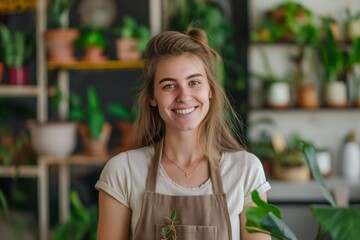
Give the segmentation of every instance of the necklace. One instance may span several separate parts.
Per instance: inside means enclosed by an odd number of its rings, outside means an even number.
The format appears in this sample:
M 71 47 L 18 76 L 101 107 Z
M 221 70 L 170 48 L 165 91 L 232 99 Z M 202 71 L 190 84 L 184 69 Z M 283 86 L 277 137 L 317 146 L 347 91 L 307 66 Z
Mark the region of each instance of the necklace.
M 189 178 L 192 173 L 196 170 L 199 165 L 201 161 L 202 160 L 198 161 L 198 162 L 194 168 L 190 171 L 186 171 L 181 167 L 174 161 L 169 158 L 164 151 L 163 153 L 167 160 L 168 160 L 172 163 L 180 170 L 184 173 L 186 178 Z

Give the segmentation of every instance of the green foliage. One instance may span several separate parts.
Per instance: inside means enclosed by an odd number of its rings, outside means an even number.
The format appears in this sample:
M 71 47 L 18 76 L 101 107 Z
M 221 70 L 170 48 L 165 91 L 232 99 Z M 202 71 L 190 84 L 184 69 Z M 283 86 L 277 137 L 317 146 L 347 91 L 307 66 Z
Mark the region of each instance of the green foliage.
M 151 37 L 151 32 L 149 27 L 144 25 L 139 25 L 133 17 L 129 16 L 125 16 L 123 19 L 123 25 L 120 27 L 114 28 L 110 31 L 114 34 L 122 38 L 128 39 L 133 38 L 137 38 L 138 40 L 136 47 L 140 52 L 144 52 L 144 51 L 146 47 L 147 43 Z
M 99 139 L 104 125 L 105 125 L 105 115 L 101 107 L 100 101 L 96 91 L 94 87 L 89 87 L 87 93 L 87 105 L 84 107 L 82 106 L 80 97 L 73 93 L 71 94 L 70 99 L 70 107 L 69 118 L 79 121 L 87 122 L 90 130 L 91 136 L 95 139 Z
M 115 116 L 121 120 L 122 120 L 130 122 L 135 122 L 135 118 L 134 114 L 131 110 L 120 104 L 114 103 L 110 103 L 107 108 L 108 112 L 114 116 Z
M 17 68 L 25 66 L 30 60 L 33 56 L 35 47 L 35 39 L 33 35 L 25 33 L 26 32 L 16 31 L 12 32 L 11 30 L 4 25 L 0 25 L 0 34 L 1 46 L 3 54 L 4 61 L 7 66 L 13 68 Z
M 73 3 L 73 0 L 51 0 L 51 11 L 49 11 L 53 14 L 49 17 L 52 17 L 56 28 L 64 28 L 66 27 L 63 23 L 62 19 L 64 16 L 69 10 Z
M 98 208 L 95 206 L 89 208 L 85 208 L 85 207 L 80 200 L 79 196 L 76 191 L 72 191 L 70 198 L 72 210 L 67 222 L 58 226 L 55 230 L 54 237 L 55 240 L 61 240 L 65 239 L 70 240 L 96 240 L 97 230 Z
M 3 209 L 6 216 L 7 215 L 9 211 L 9 207 L 5 196 L 1 188 L 0 189 L 0 205 Z
M 80 37 L 76 40 L 75 45 L 79 47 L 84 48 L 93 46 L 104 47 L 107 45 L 107 41 L 105 37 L 104 31 L 100 29 L 84 28 L 82 30 L 81 28 L 81 33 Z
M 341 72 L 344 68 L 344 63 L 342 51 L 341 47 L 337 43 L 334 37 L 330 27 L 331 21 L 332 20 L 328 18 L 324 18 L 323 21 L 325 25 L 326 36 L 325 43 L 320 44 L 320 55 L 321 61 L 323 64 L 326 76 L 326 80 L 329 82 L 334 81 L 336 81 Z
M 251 233 L 258 232 L 267 233 L 265 234 L 270 234 L 277 239 L 283 240 L 296 240 L 297 238 L 291 230 L 281 219 L 282 219 L 280 210 L 274 205 L 269 204 L 263 201 L 260 197 L 257 191 L 251 192 L 253 202 L 258 206 L 245 208 L 247 220 L 246 225 L 246 230 Z
M 345 239 L 352 240 L 356 240 L 360 234 L 360 223 L 358 220 L 360 217 L 360 207 L 338 207 L 334 198 L 324 180 L 318 166 L 315 149 L 310 143 L 303 142 L 303 151 L 313 176 L 318 183 L 323 193 L 325 198 L 330 204 L 330 206 L 326 205 L 311 205 L 310 209 L 320 226 L 316 239 L 324 239 L 325 234 L 329 233 L 334 240 L 341 240 Z M 267 209 L 265 211 L 263 210 L 246 210 L 246 217 L 252 221 L 248 225 L 255 225 L 258 227 L 250 230 L 254 232 L 267 232 L 277 239 L 295 239 L 297 238 L 290 238 L 280 231 L 271 232 L 272 229 L 280 229 L 287 228 L 285 223 L 278 217 L 275 221 L 269 217 L 263 217 L 265 212 L 266 216 L 271 215 L 271 210 Z M 253 200 L 257 205 L 256 209 L 260 208 L 259 206 L 265 205 L 268 209 L 271 204 L 259 202 L 258 198 L 259 197 L 252 195 Z M 273 223 L 277 226 L 272 226 Z
M 251 39 L 256 42 L 265 42 L 288 41 L 304 44 L 311 45 L 318 43 L 319 39 L 319 28 L 314 24 L 313 17 L 313 13 L 306 7 L 294 1 L 286 1 L 266 12 L 266 13 L 256 30 L 251 33 Z
M 177 218 L 177 214 L 176 210 L 173 210 L 170 216 L 165 218 L 169 221 L 169 224 L 165 226 L 161 229 L 161 234 L 163 238 L 163 240 L 166 240 L 171 238 L 172 240 L 176 240 L 178 239 L 177 234 L 176 227 L 180 222 Z

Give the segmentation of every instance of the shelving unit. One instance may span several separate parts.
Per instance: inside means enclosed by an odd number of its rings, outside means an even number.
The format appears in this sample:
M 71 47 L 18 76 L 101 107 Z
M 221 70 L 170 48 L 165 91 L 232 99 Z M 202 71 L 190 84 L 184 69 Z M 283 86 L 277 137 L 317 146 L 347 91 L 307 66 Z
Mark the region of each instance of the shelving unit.
M 127 70 L 136 69 L 141 70 L 144 64 L 143 61 L 126 61 L 110 60 L 98 63 L 83 61 L 79 61 L 69 64 L 57 64 L 46 61 L 46 50 L 43 35 L 47 27 L 47 0 L 36 0 L 36 43 L 37 47 L 36 58 L 36 85 L 22 86 L 12 86 L 0 85 L 0 97 L 12 97 L 16 98 L 23 97 L 34 97 L 37 101 L 36 109 L 37 113 L 37 121 L 42 122 L 47 122 L 48 118 L 48 96 L 54 93 L 54 88 L 48 88 L 48 78 L 47 74 L 48 70 L 58 70 L 58 83 L 61 92 L 65 95 L 69 93 L 69 70 Z M 71 179 L 70 168 L 74 165 L 94 165 L 101 166 L 112 156 L 93 157 L 78 155 L 74 155 L 63 158 L 52 156 L 39 156 L 37 160 L 37 165 L 31 166 L 0 166 L 0 177 L 11 177 L 13 176 L 38 178 L 38 198 L 39 220 L 39 236 L 40 240 L 47 240 L 50 238 L 49 233 L 49 165 L 57 165 L 59 170 L 59 205 L 60 221 L 65 223 L 69 214 L 69 195 Z M 149 0 L 149 5 L 150 27 L 153 35 L 161 31 L 161 0 Z M 60 108 L 60 114 L 67 114 L 68 110 L 66 100 L 64 100 Z
M 320 148 L 324 149 L 328 149 L 331 154 L 331 164 L 332 172 L 330 178 L 326 181 L 332 190 L 343 190 L 345 194 L 349 193 L 349 199 L 350 203 L 360 203 L 360 185 L 346 182 L 341 175 L 341 147 L 344 136 L 351 130 L 355 130 L 359 141 L 360 139 L 360 127 L 359 123 L 360 115 L 360 109 L 351 107 L 347 108 L 333 108 L 321 107 L 317 109 L 303 109 L 295 107 L 291 107 L 286 109 L 274 109 L 262 107 L 254 101 L 255 104 L 249 108 L 248 115 L 249 125 L 257 119 L 270 118 L 275 122 L 277 127 L 270 129 L 275 132 L 280 131 L 284 136 L 288 136 L 293 133 L 298 133 L 306 140 L 310 141 Z M 326 203 L 318 184 L 314 180 L 298 183 L 269 179 L 272 188 L 267 195 L 270 202 L 276 204 L 281 210 L 285 221 L 300 239 L 314 239 L 318 225 L 309 209 L 309 205 L 316 203 Z M 265 72 L 258 52 L 260 48 L 267 53 L 269 58 L 274 72 L 278 76 L 283 76 L 290 65 L 290 60 L 284 56 L 297 53 L 299 45 L 292 43 L 285 42 L 281 43 L 255 43 L 247 42 L 247 62 L 249 72 L 253 72 L 260 73 Z M 344 11 L 344 1 L 333 1 L 330 5 L 326 0 L 321 0 L 314 2 L 302 0 L 297 2 L 303 4 L 313 10 L 317 14 L 325 15 L 330 11 L 339 20 L 345 16 L 340 13 Z M 260 16 L 267 10 L 284 1 L 276 0 L 262 1 L 260 0 L 248 0 L 248 6 L 249 17 L 248 30 L 252 31 L 259 21 Z M 257 138 L 261 129 L 248 127 L 248 136 L 250 141 Z M 360 6 L 358 2 L 353 2 L 353 10 L 359 10 Z

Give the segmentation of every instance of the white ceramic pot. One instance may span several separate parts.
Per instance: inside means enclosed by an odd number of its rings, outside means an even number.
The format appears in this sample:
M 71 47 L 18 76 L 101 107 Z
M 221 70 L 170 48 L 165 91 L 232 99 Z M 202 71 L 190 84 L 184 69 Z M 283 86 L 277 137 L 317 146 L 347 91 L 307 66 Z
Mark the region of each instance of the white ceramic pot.
M 277 82 L 279 83 L 274 83 L 269 86 L 267 96 L 267 103 L 269 107 L 279 108 L 288 107 L 290 104 L 290 87 L 288 83 L 282 82 Z
M 325 85 L 325 104 L 329 107 L 346 107 L 347 105 L 347 98 L 346 85 L 344 82 L 338 81 L 333 81 Z
M 359 144 L 356 142 L 347 142 L 349 143 L 345 143 L 343 151 L 343 175 L 347 181 L 352 182 L 358 182 L 360 179 L 360 151 Z
M 41 155 L 49 155 L 62 157 L 70 155 L 74 150 L 76 146 L 76 138 L 77 126 L 75 122 L 59 122 L 39 123 L 35 121 L 28 121 L 27 125 L 30 131 L 31 141 L 32 147 L 34 148 L 35 152 Z

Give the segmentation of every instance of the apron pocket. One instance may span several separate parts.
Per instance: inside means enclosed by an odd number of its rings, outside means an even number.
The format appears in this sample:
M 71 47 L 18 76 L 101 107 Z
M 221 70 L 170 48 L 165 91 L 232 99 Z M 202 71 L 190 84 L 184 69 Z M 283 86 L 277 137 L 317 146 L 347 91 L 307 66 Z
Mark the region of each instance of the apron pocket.
M 217 240 L 217 227 L 215 226 L 206 226 L 184 225 L 177 225 L 176 227 L 176 231 L 178 239 L 179 240 Z M 164 238 L 161 233 L 162 232 L 162 228 L 167 225 L 161 224 L 156 224 L 156 240 L 163 240 Z M 167 237 L 172 236 L 170 232 L 167 236 Z M 173 238 L 168 238 L 171 239 Z

